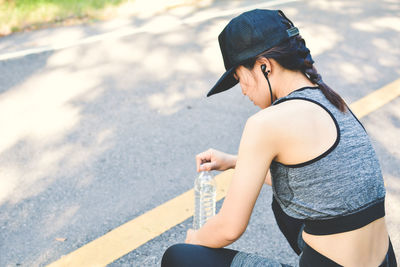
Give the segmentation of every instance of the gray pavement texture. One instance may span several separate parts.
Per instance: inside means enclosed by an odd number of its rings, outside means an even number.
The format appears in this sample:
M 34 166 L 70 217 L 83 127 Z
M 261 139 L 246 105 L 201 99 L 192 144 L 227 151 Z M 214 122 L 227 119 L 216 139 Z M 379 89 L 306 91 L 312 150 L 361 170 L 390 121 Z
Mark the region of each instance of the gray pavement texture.
M 196 176 L 194 155 L 210 147 L 236 154 L 242 129 L 248 117 L 258 110 L 241 93 L 239 87 L 207 99 L 205 95 L 224 70 L 217 41 L 218 34 L 230 19 L 242 12 L 257 7 L 282 9 L 297 25 L 311 50 L 318 69 L 325 81 L 351 103 L 400 77 L 400 5 L 398 0 L 348 0 L 236 1 L 215 0 L 163 11 L 154 16 L 140 14 L 97 24 L 48 29 L 13 35 L 0 39 L 0 216 L 0 266 L 44 266 L 130 220 L 192 188 Z M 362 119 L 372 139 L 380 159 L 387 189 L 387 222 L 396 253 L 400 253 L 400 101 L 396 99 Z M 229 247 L 278 259 L 293 265 L 296 259 L 274 222 L 270 208 L 271 190 L 265 187 L 259 197 L 246 233 Z M 163 252 L 170 245 L 183 241 L 192 219 L 188 219 L 114 262 L 109 266 L 158 266 Z M 15 57 L 15 51 L 24 51 L 23 56 Z

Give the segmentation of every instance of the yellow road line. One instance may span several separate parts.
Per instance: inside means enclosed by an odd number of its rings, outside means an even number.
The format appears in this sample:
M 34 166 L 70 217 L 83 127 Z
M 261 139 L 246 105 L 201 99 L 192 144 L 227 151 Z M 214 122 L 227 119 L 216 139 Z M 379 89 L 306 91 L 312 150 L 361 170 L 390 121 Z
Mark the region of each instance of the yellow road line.
M 385 86 L 380 89 L 373 92 L 352 104 L 351 107 L 352 111 L 360 118 L 376 110 L 392 100 L 400 95 L 400 79 L 399 79 Z
M 126 223 L 93 241 L 65 256 L 50 265 L 51 267 L 62 266 L 104 266 L 114 261 L 161 234 L 192 216 L 194 212 L 194 191 L 192 189 L 173 199 L 167 202 Z M 222 173 L 216 176 L 217 188 L 217 200 L 224 198 L 232 176 L 233 170 Z
M 105 266 L 130 252 L 178 224 L 193 216 L 194 210 L 194 190 L 189 190 L 181 195 L 159 206 L 128 222 L 61 258 L 48 266 L 52 267 L 67 266 Z M 353 103 L 350 107 L 356 115 L 360 118 L 370 113 L 386 104 L 400 95 L 400 79 L 391 83 Z M 233 170 L 228 170 L 216 176 L 217 186 L 217 200 L 223 199 L 227 192 L 230 182 L 232 178 Z

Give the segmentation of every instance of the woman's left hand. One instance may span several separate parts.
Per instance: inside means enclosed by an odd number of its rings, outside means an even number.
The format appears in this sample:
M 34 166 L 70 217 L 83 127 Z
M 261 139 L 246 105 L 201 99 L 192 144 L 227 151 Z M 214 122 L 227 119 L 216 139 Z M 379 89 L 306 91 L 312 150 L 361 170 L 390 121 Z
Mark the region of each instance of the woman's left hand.
M 196 231 L 192 229 L 188 229 L 186 237 L 185 243 L 191 244 L 195 244 L 195 239 Z

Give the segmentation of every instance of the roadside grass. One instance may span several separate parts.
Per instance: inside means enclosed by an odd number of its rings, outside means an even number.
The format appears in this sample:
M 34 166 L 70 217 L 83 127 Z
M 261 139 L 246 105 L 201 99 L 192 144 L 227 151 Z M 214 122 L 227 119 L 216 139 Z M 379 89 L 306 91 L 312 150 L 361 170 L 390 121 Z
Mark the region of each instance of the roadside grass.
M 57 25 L 69 25 L 83 22 L 105 19 L 112 16 L 118 5 L 135 0 L 0 0 L 0 37 L 14 32 L 32 30 Z

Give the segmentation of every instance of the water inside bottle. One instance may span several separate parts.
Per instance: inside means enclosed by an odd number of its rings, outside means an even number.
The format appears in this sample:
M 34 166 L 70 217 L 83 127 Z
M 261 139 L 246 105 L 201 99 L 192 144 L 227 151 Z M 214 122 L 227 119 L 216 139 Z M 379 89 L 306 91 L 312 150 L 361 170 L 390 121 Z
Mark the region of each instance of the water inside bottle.
M 198 229 L 202 227 L 209 218 L 214 216 L 216 211 L 215 209 L 216 195 L 216 186 L 210 175 L 209 178 L 196 180 L 194 191 L 195 191 L 195 211 L 193 225 L 193 229 Z

